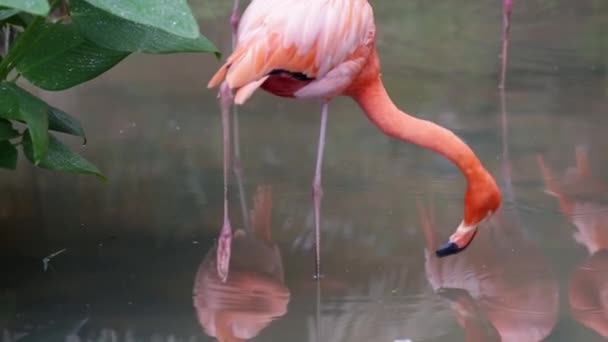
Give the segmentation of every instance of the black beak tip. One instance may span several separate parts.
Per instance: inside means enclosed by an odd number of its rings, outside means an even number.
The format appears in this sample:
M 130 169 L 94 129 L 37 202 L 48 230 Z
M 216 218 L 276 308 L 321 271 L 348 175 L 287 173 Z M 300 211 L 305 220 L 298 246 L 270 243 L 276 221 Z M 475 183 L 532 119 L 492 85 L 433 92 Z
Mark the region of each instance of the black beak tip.
M 451 255 L 456 254 L 465 249 L 463 248 L 459 248 L 457 244 L 453 242 L 447 242 L 438 248 L 435 252 L 436 256 L 442 258 L 440 257 L 445 257 Z

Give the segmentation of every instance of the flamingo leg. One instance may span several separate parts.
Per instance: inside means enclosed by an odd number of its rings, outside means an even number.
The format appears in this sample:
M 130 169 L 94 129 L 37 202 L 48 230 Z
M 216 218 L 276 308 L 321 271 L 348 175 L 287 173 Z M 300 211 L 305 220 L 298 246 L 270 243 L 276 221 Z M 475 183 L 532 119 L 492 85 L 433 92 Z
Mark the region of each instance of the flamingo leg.
M 234 0 L 233 10 L 230 18 L 230 22 L 232 30 L 232 44 L 233 50 L 236 45 L 237 33 L 237 32 L 240 20 L 239 11 L 239 4 L 240 0 Z
M 227 196 L 228 192 L 228 169 L 230 165 L 231 142 L 230 131 L 230 110 L 233 100 L 232 91 L 225 81 L 220 88 L 219 95 L 222 119 L 223 139 L 223 180 L 224 212 L 223 223 L 218 240 L 217 255 L 216 254 L 218 276 L 224 283 L 227 279 L 231 254 L 232 228 L 229 217 L 229 209 Z M 248 222 L 244 200 L 244 191 L 242 191 L 242 169 L 240 166 L 240 150 L 238 147 L 238 130 L 237 113 L 235 107 L 234 111 L 235 119 L 235 154 L 238 158 L 236 163 L 234 171 L 239 182 L 239 188 L 241 196 L 241 205 L 244 213 L 245 225 L 248 226 Z M 232 47 L 236 46 L 237 32 L 240 19 L 238 11 L 239 7 L 239 0 L 234 0 L 233 10 L 230 18 L 230 22 L 232 30 Z
M 502 41 L 501 64 L 501 76 L 499 86 L 500 89 L 504 89 L 506 80 L 506 72 L 508 59 L 509 37 L 510 24 L 510 20 L 512 9 L 512 0 L 503 0 L 503 24 Z
M 239 197 L 243 219 L 243 224 L 246 230 L 250 232 L 250 225 L 248 211 L 246 203 L 246 194 L 244 188 L 243 171 L 240 154 L 240 141 L 239 122 L 238 109 L 235 105 L 233 108 L 233 124 L 234 146 L 234 153 L 233 170 L 236 179 L 239 192 Z M 232 47 L 234 51 L 236 45 L 238 25 L 240 21 L 239 10 L 239 0 L 235 0 L 232 13 L 230 18 L 230 22 L 232 30 Z
M 228 193 L 228 170 L 230 163 L 230 108 L 233 100 L 231 91 L 227 83 L 225 82 L 221 85 L 219 94 L 222 119 L 223 137 L 223 151 L 224 155 L 223 168 L 223 176 L 224 182 L 223 186 L 224 206 L 224 212 L 223 223 L 218 240 L 217 255 L 216 254 L 218 276 L 224 283 L 227 279 L 231 254 L 232 228 L 229 218 L 229 212 L 227 195 Z
M 249 213 L 247 207 L 246 198 L 247 198 L 244 186 L 244 173 L 241 160 L 240 145 L 240 140 L 239 117 L 237 108 L 235 105 L 232 112 L 233 116 L 232 118 L 234 143 L 234 149 L 233 170 L 237 183 L 243 220 L 243 225 L 246 231 L 251 232 Z
M 320 269 L 320 212 L 321 200 L 323 196 L 323 191 L 321 182 L 322 174 L 322 165 L 324 150 L 327 121 L 328 107 L 328 102 L 324 102 L 322 106 L 321 117 L 321 122 L 319 136 L 315 173 L 312 188 L 312 194 L 314 206 L 315 242 L 315 278 L 319 280 L 321 276 Z

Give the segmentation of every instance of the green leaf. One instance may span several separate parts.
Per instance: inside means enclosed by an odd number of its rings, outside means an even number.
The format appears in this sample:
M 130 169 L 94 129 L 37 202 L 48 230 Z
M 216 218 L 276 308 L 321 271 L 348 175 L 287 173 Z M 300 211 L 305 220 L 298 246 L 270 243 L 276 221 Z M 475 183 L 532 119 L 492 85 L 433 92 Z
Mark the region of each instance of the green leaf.
M 39 162 L 36 166 L 43 168 L 56 171 L 60 171 L 74 173 L 78 173 L 93 174 L 105 180 L 105 176 L 91 163 L 79 155 L 72 151 L 54 136 L 50 133 L 49 148 L 46 158 Z M 32 148 L 32 142 L 28 131 L 25 131 L 23 139 L 23 147 L 24 153 L 29 160 L 33 161 Z
M 11 17 L 16 14 L 20 12 L 19 10 L 15 9 L 6 9 L 2 8 L 1 10 L 0 8 L 0 20 L 3 20 Z
M 78 136 L 83 138 L 86 144 L 86 138 L 85 133 L 82 127 L 78 121 L 74 118 L 60 109 L 53 107 L 49 107 L 48 115 L 49 119 L 49 130 L 51 130 Z
M 18 103 L 16 98 L 9 85 L 9 83 L 0 81 L 0 118 L 15 119 L 20 119 L 20 116 L 18 114 Z
M 24 28 L 32 23 L 36 17 L 36 16 L 33 15 L 28 13 L 22 12 L 21 12 L 17 15 L 10 18 L 9 22 L 14 25 L 23 27 Z
M 6 24 L 10 24 L 17 27 L 23 28 L 27 26 L 28 22 L 31 22 L 30 18 L 35 18 L 35 16 L 31 14 L 17 10 L 12 9 L 0 8 L 0 22 Z
M 43 101 L 13 83 L 2 81 L 0 84 L 0 99 L 6 98 L 0 101 L 0 117 L 7 119 L 19 120 L 25 122 L 28 126 L 31 132 L 34 150 L 33 154 L 35 162 L 38 162 L 46 156 L 48 148 L 48 105 Z M 14 106 L 15 101 L 17 106 L 7 111 L 1 111 L 6 104 Z
M 16 148 L 8 141 L 0 141 L 0 168 L 10 169 L 13 170 L 16 168 L 18 152 Z
M 71 2 L 71 12 L 73 21 L 79 26 L 80 30 L 85 37 L 99 45 L 114 50 L 132 52 L 157 53 L 190 52 L 208 52 L 219 53 L 215 45 L 199 33 L 196 38 L 185 38 L 178 35 L 172 34 L 157 28 L 122 19 L 89 4 L 82 0 L 76 0 Z
M 38 87 L 49 90 L 63 90 L 92 79 L 110 69 L 130 54 L 129 53 L 114 51 L 97 45 L 85 39 L 74 24 L 53 24 L 45 23 L 42 28 L 42 36 L 36 43 L 31 45 L 27 53 L 17 64 L 17 68 L 25 78 Z
M 85 0 L 90 4 L 125 20 L 157 28 L 181 37 L 193 39 L 199 37 L 199 29 L 196 21 L 186 0 L 131 0 L 127 1 L 123 0 Z
M 0 0 L 0 6 L 3 6 L 16 9 L 25 11 L 33 14 L 40 15 L 47 15 L 51 9 L 47 0 Z
M 0 119 L 0 142 L 15 138 L 19 136 L 19 132 L 12 127 L 12 123 L 9 121 L 4 119 Z

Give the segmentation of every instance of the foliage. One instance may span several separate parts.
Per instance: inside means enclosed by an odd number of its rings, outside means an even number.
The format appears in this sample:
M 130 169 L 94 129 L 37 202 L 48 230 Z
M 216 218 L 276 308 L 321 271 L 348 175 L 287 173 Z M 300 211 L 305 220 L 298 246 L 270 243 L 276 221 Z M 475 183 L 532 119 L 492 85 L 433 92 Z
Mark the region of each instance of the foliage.
M 219 56 L 216 46 L 199 33 L 199 28 L 186 0 L 69 0 L 23 0 L 0 0 L 1 57 L 0 62 L 0 168 L 16 169 L 19 146 L 27 159 L 39 167 L 57 171 L 92 174 L 104 179 L 101 172 L 92 164 L 71 150 L 49 131 L 58 132 L 80 137 L 86 142 L 84 130 L 76 119 L 59 109 L 51 106 L 16 83 L 21 76 L 39 89 L 54 91 L 68 89 L 95 78 L 113 67 L 131 54 L 137 52 L 154 54 L 188 52 L 212 52 Z

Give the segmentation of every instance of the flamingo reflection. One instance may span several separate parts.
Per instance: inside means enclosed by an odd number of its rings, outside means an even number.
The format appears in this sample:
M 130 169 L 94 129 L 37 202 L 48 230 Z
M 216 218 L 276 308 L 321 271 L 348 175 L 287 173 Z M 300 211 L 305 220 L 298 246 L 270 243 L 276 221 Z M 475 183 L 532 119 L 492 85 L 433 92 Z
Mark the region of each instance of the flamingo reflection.
M 229 275 L 226 282 L 220 279 L 216 270 L 216 247 L 209 251 L 199 267 L 193 290 L 194 294 L 193 300 L 199 321 L 205 332 L 223 342 L 244 341 L 255 337 L 274 320 L 286 314 L 290 295 L 289 289 L 284 285 L 284 272 L 279 248 L 271 239 L 272 194 L 271 189 L 265 185 L 257 188 L 254 200 L 254 207 L 250 214 L 252 233 L 237 230 L 232 241 L 232 255 L 230 260 Z
M 478 233 L 480 242 L 471 247 L 469 251 L 456 258 L 435 258 L 432 254 L 438 242 L 436 234 L 433 210 L 425 208 L 419 203 L 419 209 L 426 242 L 426 261 L 425 266 L 427 278 L 434 291 L 449 301 L 459 324 L 464 330 L 466 341 L 539 341 L 549 335 L 557 321 L 558 311 L 558 284 L 546 261 L 534 246 L 523 237 L 520 228 L 510 216 L 512 213 L 504 209 L 498 212 L 486 231 Z
M 538 162 L 544 179 L 546 192 L 558 199 L 561 211 L 574 225 L 576 230 L 573 234 L 573 239 L 586 248 L 589 256 L 583 260 L 571 275 L 568 293 L 570 307 L 574 319 L 608 339 L 608 299 L 606 295 L 608 288 L 608 206 L 602 203 L 599 198 L 608 188 L 605 184 L 594 178 L 591 172 L 587 150 L 579 146 L 576 150 L 576 166 L 567 169 L 559 179 L 554 178 L 553 173 L 547 165 L 542 156 L 538 156 Z

